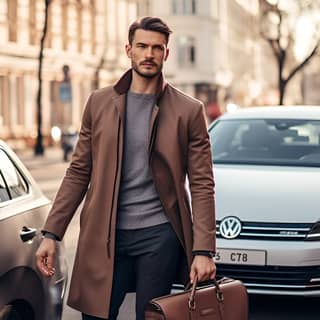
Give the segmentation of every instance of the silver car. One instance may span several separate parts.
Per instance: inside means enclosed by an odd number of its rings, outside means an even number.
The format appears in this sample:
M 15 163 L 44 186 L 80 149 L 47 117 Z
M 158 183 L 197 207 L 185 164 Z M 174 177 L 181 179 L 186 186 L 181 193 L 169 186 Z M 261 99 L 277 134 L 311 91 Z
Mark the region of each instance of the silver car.
M 320 296 L 320 107 L 260 107 L 244 109 L 222 116 L 210 126 L 209 131 L 212 149 L 216 187 L 217 238 L 217 264 L 218 276 L 228 276 L 242 280 L 250 293 L 310 296 Z
M 40 230 L 44 223 L 50 207 L 50 202 L 42 193 L 29 173 L 13 152 L 4 142 L 0 141 L 0 239 L 1 243 L 0 254 L 0 319 L 21 320 L 56 320 L 61 319 L 63 299 L 67 280 L 67 268 L 64 257 L 62 243 L 58 243 L 55 275 L 50 279 L 44 279 L 37 270 L 35 262 L 35 253 L 40 243 L 42 236 Z

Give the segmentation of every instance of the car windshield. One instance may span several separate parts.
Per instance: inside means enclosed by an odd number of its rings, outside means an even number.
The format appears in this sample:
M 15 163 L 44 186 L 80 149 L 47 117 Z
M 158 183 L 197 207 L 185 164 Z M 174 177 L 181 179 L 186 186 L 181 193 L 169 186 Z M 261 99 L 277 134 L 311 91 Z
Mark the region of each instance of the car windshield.
M 230 120 L 218 120 L 209 130 L 213 159 L 214 163 L 235 164 L 279 165 L 296 166 L 313 166 L 320 167 L 320 121 L 288 119 L 234 119 Z

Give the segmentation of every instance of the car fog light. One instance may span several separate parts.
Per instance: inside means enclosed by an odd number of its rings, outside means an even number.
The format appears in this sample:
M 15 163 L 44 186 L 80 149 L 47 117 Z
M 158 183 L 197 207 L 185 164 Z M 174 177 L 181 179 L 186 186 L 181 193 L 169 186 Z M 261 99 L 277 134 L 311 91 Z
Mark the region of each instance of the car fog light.
M 320 239 L 320 222 L 316 222 L 318 223 L 315 223 L 313 227 L 311 229 L 309 233 L 307 234 L 306 239 L 306 240 L 315 241 L 319 241 Z

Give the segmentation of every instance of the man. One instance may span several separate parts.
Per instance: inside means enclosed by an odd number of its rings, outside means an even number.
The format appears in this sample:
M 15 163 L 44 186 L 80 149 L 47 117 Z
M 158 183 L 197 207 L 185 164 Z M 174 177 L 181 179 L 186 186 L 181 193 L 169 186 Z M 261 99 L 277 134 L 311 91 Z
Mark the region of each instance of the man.
M 215 220 L 211 153 L 204 115 L 204 109 L 201 103 L 179 91 L 163 80 L 162 69 L 169 53 L 167 46 L 171 30 L 160 18 L 146 17 L 131 24 L 129 31 L 129 42 L 126 46 L 126 53 L 131 60 L 132 68 L 113 86 L 96 91 L 89 97 L 84 113 L 79 139 L 70 165 L 55 200 L 44 229 L 45 237 L 37 253 L 37 266 L 44 275 L 51 276 L 54 272 L 55 239 L 62 239 L 68 225 L 81 200 L 86 196 L 80 219 L 80 234 L 71 283 L 68 304 L 82 312 L 83 319 L 116 319 L 119 308 L 127 292 L 134 289 L 136 293 L 136 319 L 144 320 L 144 306 L 152 298 L 169 293 L 171 286 L 177 274 L 185 282 L 194 281 L 196 274 L 200 281 L 215 278 L 215 266 L 212 256 L 215 250 Z M 185 186 L 187 175 L 189 180 L 192 203 L 191 211 Z

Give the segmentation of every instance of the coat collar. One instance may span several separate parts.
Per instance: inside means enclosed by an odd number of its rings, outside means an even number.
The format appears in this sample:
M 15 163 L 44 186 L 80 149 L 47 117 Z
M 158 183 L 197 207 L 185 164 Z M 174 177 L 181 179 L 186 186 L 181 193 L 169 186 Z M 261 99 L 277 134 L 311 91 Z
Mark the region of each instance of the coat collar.
M 114 86 L 114 89 L 119 95 L 126 94 L 129 90 L 131 84 L 132 78 L 132 69 L 129 69 L 128 71 L 124 73 L 122 77 L 119 80 Z M 165 80 L 162 71 L 159 76 L 158 83 L 156 91 L 156 103 L 158 104 L 162 97 L 165 90 L 167 84 Z

